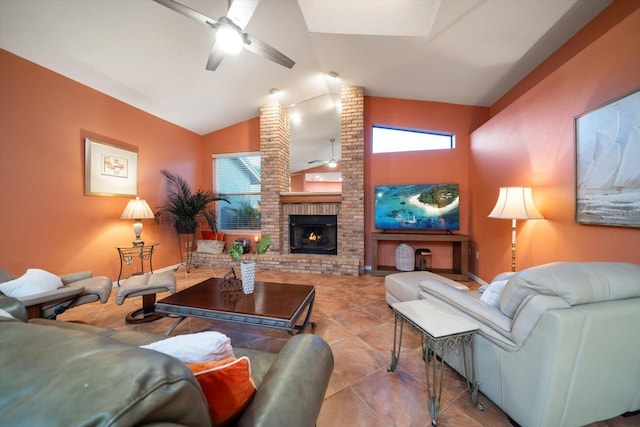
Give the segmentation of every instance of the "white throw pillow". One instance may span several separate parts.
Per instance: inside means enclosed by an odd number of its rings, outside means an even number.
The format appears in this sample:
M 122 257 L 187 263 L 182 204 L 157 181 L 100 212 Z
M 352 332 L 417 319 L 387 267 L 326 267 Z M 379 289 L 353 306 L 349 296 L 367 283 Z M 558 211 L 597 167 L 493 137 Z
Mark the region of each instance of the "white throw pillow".
M 485 289 L 480 298 L 484 302 L 488 305 L 495 308 L 499 308 L 499 303 L 501 295 L 508 280 L 499 280 L 493 282 Z
M 143 348 L 158 351 L 176 358 L 180 360 L 184 363 L 191 363 L 209 361 L 216 361 L 231 357 L 235 357 L 233 353 L 229 338 L 225 335 L 221 333 L 213 331 L 208 331 L 192 334 L 180 335 L 162 340 L 147 345 L 139 346 Z
M 55 290 L 63 286 L 61 279 L 56 275 L 40 269 L 28 269 L 23 276 L 0 284 L 0 291 L 4 294 L 11 297 L 18 298 L 30 296 L 41 293 Z

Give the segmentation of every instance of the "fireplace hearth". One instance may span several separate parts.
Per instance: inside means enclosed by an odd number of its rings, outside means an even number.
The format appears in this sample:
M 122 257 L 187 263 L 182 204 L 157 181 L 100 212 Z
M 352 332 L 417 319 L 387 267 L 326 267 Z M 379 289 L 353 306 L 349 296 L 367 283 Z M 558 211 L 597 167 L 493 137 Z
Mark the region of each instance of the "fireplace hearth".
M 337 255 L 337 215 L 290 215 L 289 219 L 290 249 L 290 253 L 313 254 Z

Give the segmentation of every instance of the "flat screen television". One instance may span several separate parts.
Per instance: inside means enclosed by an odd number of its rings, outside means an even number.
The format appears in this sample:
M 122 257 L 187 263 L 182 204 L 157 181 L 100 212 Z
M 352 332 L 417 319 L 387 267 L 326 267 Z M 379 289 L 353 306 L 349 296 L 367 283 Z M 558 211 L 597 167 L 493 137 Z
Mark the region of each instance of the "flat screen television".
M 451 231 L 460 229 L 459 212 L 459 184 L 444 184 L 390 185 L 381 185 L 375 186 L 375 228 L 381 230 L 434 231 Z

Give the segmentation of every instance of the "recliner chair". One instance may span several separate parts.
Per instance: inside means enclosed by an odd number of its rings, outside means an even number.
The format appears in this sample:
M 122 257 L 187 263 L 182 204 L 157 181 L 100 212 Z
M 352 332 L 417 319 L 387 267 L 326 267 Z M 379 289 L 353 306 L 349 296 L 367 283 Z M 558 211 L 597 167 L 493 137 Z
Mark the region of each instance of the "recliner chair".
M 26 306 L 28 318 L 44 318 L 55 319 L 57 315 L 64 313 L 68 309 L 83 304 L 99 301 L 103 304 L 107 302 L 111 293 L 112 287 L 112 281 L 108 278 L 104 276 L 99 276 L 93 277 L 91 271 L 83 271 L 59 276 L 62 281 L 63 286 L 57 289 L 28 296 L 17 298 Z M 0 268 L 0 283 L 15 279 L 16 276 Z

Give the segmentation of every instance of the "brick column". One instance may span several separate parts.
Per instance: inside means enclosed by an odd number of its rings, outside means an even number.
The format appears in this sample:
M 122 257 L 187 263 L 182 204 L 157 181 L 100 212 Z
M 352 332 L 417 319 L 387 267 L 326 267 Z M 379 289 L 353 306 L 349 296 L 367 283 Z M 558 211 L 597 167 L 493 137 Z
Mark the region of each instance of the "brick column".
M 341 90 L 341 159 L 342 181 L 342 197 L 341 212 L 338 218 L 338 255 L 358 259 L 360 275 L 364 272 L 364 138 L 364 89 L 360 87 L 353 87 L 343 86 Z
M 290 161 L 289 150 L 290 141 L 289 134 L 289 123 L 286 109 L 277 101 L 260 107 L 260 139 L 261 161 L 261 233 L 270 235 L 272 240 L 270 253 L 280 253 L 282 246 L 282 238 L 281 223 L 282 211 L 280 203 L 280 192 L 289 192 L 290 180 L 290 174 L 289 165 Z

